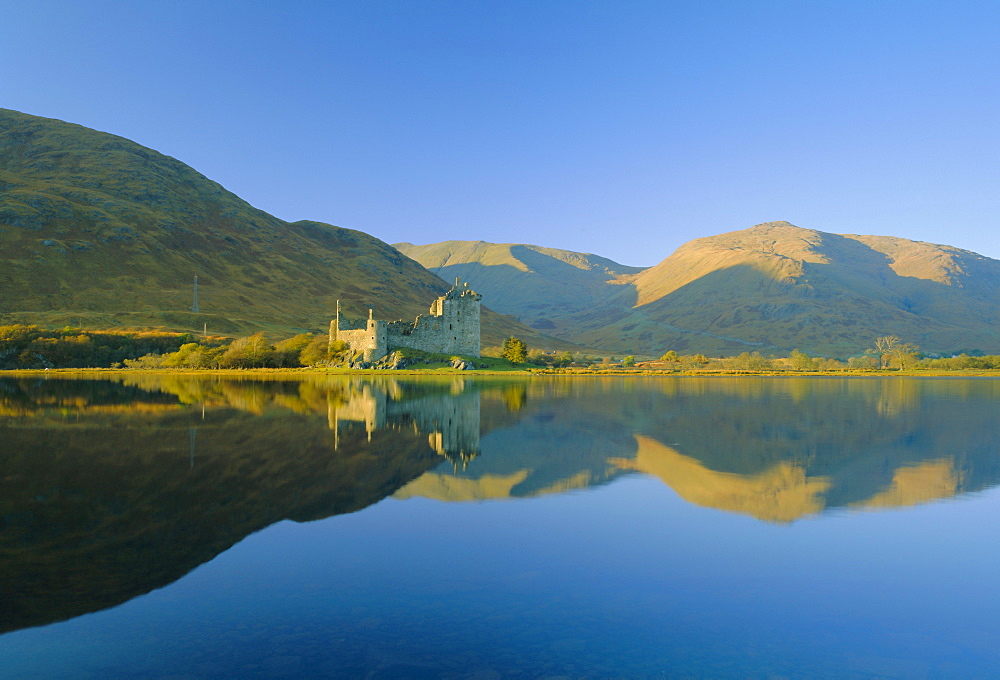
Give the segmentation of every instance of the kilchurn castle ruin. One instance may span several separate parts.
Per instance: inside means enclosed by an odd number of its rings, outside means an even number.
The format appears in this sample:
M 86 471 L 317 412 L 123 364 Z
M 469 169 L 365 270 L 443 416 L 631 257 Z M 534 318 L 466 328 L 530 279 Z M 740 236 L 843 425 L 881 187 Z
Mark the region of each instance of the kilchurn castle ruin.
M 365 362 L 377 361 L 398 348 L 411 348 L 428 352 L 479 357 L 481 349 L 480 330 L 481 296 L 456 279 L 454 287 L 433 302 L 427 315 L 420 315 L 413 322 L 376 320 L 371 309 L 367 320 L 350 320 L 341 318 L 339 300 L 336 316 L 331 322 L 329 335 L 331 344 L 339 340 L 346 343 L 351 351 L 363 353 Z

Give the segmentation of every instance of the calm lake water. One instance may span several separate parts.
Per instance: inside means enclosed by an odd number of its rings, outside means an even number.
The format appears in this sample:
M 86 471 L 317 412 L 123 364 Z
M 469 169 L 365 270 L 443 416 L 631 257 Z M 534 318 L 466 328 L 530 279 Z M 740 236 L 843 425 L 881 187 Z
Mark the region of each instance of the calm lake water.
M 476 678 L 987 678 L 1000 673 L 1000 634 L 997 532 L 1000 494 L 1000 380 L 927 378 L 527 378 L 235 380 L 211 377 L 120 375 L 110 379 L 0 378 L 0 676 L 15 678 Z

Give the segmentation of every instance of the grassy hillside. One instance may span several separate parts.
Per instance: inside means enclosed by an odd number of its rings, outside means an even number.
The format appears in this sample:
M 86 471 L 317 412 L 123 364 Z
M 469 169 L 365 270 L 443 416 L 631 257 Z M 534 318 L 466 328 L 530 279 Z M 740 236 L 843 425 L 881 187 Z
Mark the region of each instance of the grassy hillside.
M 287 223 L 261 211 L 179 161 L 119 137 L 72 124 L 0 109 L 0 323 L 33 323 L 89 327 L 151 327 L 198 331 L 207 323 L 214 332 L 235 333 L 264 329 L 279 335 L 305 330 L 325 331 L 339 298 L 346 314 L 362 317 L 370 306 L 381 319 L 411 318 L 426 311 L 431 301 L 449 286 L 385 243 L 361 232 L 312 221 Z M 485 316 L 486 345 L 513 331 L 511 321 L 488 312 Z M 192 313 L 192 283 L 198 275 L 200 313 Z M 531 331 L 514 323 L 513 329 L 529 336 Z
M 495 289 L 498 307 L 532 325 L 582 345 L 619 353 L 661 354 L 669 348 L 683 353 L 732 354 L 748 351 L 785 354 L 796 348 L 812 353 L 844 357 L 861 353 L 877 336 L 894 334 L 933 353 L 980 349 L 988 353 L 1000 352 L 1000 307 L 996 302 L 1000 287 L 1000 262 L 952 247 L 881 236 L 835 235 L 777 222 L 688 242 L 659 264 L 646 270 L 624 267 L 595 256 L 523 246 L 485 244 L 481 242 L 448 242 L 424 246 L 397 243 L 397 248 L 444 276 L 458 274 L 483 282 L 482 288 Z
M 895 334 L 930 351 L 944 352 L 975 347 L 992 353 L 1000 348 L 1000 310 L 995 301 L 1000 288 L 1000 262 L 954 248 L 896 238 L 829 234 L 777 222 L 689 242 L 665 260 L 634 278 L 634 300 L 620 300 L 618 317 L 610 321 L 576 317 L 581 332 L 573 336 L 576 341 L 604 344 L 626 340 L 638 349 L 666 348 L 729 353 L 756 348 L 763 352 L 797 349 L 843 357 L 862 352 L 877 335 Z
M 448 241 L 429 245 L 393 244 L 396 248 L 448 281 L 457 276 L 469 281 L 487 298 L 494 309 L 515 316 L 531 327 L 565 337 L 572 335 L 574 329 L 567 325 L 567 317 L 574 313 L 604 307 L 620 292 L 622 283 L 643 270 L 639 267 L 629 267 L 595 255 L 522 244 L 496 244 L 479 241 Z

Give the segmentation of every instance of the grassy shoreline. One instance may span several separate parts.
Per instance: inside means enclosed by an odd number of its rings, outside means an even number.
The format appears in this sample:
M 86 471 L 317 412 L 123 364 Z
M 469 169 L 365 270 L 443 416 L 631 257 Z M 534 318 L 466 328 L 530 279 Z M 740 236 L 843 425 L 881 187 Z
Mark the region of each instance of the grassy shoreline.
M 272 377 L 321 376 L 501 376 L 646 377 L 865 377 L 870 378 L 899 377 L 979 377 L 1000 378 L 1000 370 L 983 369 L 929 370 L 910 369 L 906 370 L 883 370 L 791 371 L 770 370 L 758 371 L 718 369 L 695 370 L 605 369 L 542 369 L 535 367 L 513 367 L 508 370 L 488 369 L 464 370 L 448 367 L 390 370 L 382 369 L 315 368 L 299 368 L 207 369 L 159 368 L 155 369 L 93 368 L 13 369 L 0 370 L 0 376 L 105 375 L 139 374 L 148 375 L 234 376 L 268 376 Z

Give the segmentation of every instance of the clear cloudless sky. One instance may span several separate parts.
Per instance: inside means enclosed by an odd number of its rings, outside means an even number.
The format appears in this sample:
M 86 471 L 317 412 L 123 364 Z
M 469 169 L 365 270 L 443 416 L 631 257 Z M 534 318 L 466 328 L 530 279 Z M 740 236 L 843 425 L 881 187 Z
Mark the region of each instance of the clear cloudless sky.
M 449 239 L 528 243 L 599 254 L 630 265 L 653 265 L 688 240 L 776 220 L 834 233 L 883 234 L 952 245 L 1000 259 L 1000 1 L 752 1 L 366 0 L 301 2 L 0 0 L 0 106 L 118 134 L 181 160 L 253 204 L 285 220 L 312 219 L 364 231 L 388 242 L 428 243 Z

